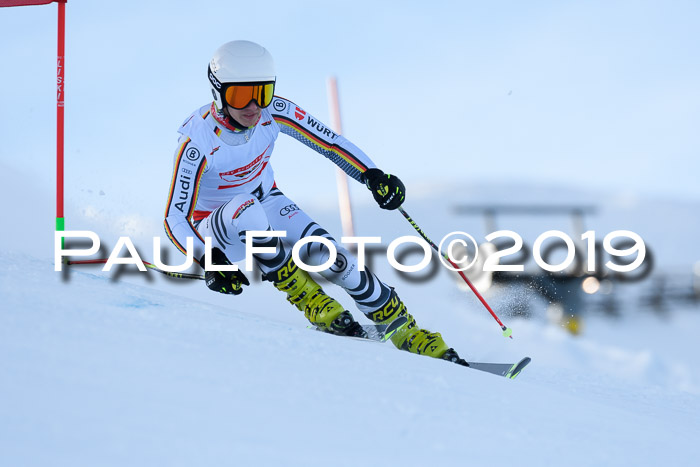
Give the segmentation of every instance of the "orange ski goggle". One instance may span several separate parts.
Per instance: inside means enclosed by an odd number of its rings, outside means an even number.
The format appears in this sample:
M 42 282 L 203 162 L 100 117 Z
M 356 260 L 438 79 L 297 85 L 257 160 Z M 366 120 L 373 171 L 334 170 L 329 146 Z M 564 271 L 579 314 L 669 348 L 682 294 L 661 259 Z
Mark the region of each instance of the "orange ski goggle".
M 269 82 L 239 83 L 227 84 L 224 85 L 221 93 L 223 98 L 226 103 L 235 109 L 243 109 L 249 105 L 251 101 L 255 101 L 260 108 L 267 108 L 271 103 L 273 98 L 275 82 L 271 81 Z
M 212 72 L 210 67 L 207 72 L 211 83 L 221 95 L 223 101 L 227 104 L 236 109 L 242 109 L 248 106 L 254 100 L 260 108 L 266 108 L 271 104 L 274 94 L 275 80 L 259 82 L 251 82 L 221 83 Z

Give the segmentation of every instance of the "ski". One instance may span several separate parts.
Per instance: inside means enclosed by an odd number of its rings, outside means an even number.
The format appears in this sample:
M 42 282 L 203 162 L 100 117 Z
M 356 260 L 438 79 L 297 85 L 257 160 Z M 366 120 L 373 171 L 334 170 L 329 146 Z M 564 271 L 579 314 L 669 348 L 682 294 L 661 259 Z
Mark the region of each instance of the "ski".
M 449 359 L 443 358 L 447 361 L 469 368 L 480 371 L 511 379 L 516 378 L 520 373 L 531 361 L 531 357 L 526 357 L 516 363 L 497 363 L 471 362 L 460 358 L 453 349 L 449 349 L 453 353 L 453 357 Z M 402 316 L 387 324 L 365 324 L 361 326 L 366 331 L 366 336 L 350 336 L 341 334 L 337 334 L 313 325 L 308 326 L 310 329 L 350 338 L 380 342 L 385 342 L 390 339 L 393 334 L 404 326 L 407 322 L 407 318 Z
M 531 357 L 526 357 L 514 364 L 506 363 L 494 363 L 472 362 L 462 360 L 454 363 L 473 369 L 512 379 L 516 378 L 520 373 L 531 361 Z
M 378 342 L 385 342 L 390 339 L 393 334 L 405 325 L 408 321 L 406 317 L 401 316 L 388 324 L 363 324 L 362 327 L 366 332 L 366 336 L 349 336 L 341 334 L 337 334 L 313 325 L 309 326 L 310 329 L 315 329 L 315 330 L 345 337 L 349 337 L 364 340 L 370 340 Z

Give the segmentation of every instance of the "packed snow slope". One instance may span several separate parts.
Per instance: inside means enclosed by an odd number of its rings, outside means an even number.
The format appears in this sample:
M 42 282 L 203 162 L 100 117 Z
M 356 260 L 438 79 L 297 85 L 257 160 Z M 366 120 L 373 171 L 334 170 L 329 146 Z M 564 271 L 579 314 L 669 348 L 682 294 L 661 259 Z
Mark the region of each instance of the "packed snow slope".
M 444 362 L 397 351 L 392 345 L 358 341 L 310 331 L 303 317 L 270 285 L 256 280 L 239 298 L 210 293 L 200 281 L 169 281 L 153 272 L 112 274 L 93 268 L 71 268 L 67 274 L 53 272 L 50 198 L 27 191 L 24 198 L 35 214 L 14 213 L 22 220 L 2 233 L 0 281 L 0 466 L 213 465 L 386 466 L 464 465 L 495 466 L 685 465 L 700 455 L 700 385 L 696 338 L 700 317 L 698 308 L 677 309 L 664 318 L 631 307 L 615 321 L 587 315 L 585 333 L 575 338 L 537 314 L 528 321 L 504 314 L 502 318 L 513 330 L 514 340 L 504 339 L 497 325 L 471 295 L 457 288 L 445 273 L 424 285 L 401 284 L 377 257 L 377 272 L 394 283 L 420 324 L 443 333 L 447 342 L 469 360 L 510 362 L 527 355 L 534 361 L 516 380 L 508 380 Z M 131 209 L 106 193 L 74 200 L 68 226 L 96 230 L 108 245 L 119 235 L 161 235 L 159 220 L 134 210 L 131 218 L 145 217 L 144 223 L 116 222 Z M 447 215 L 428 198 L 405 206 L 426 231 L 442 235 Z M 368 208 L 378 224 L 394 233 L 412 234 L 406 222 Z M 10 184 L 21 190 L 23 175 L 8 168 Z M 368 219 L 360 217 L 361 235 L 372 235 Z M 327 290 L 352 307 L 340 290 L 328 285 Z M 139 243 L 144 259 L 151 259 L 148 243 Z M 335 222 L 320 209 L 312 215 Z

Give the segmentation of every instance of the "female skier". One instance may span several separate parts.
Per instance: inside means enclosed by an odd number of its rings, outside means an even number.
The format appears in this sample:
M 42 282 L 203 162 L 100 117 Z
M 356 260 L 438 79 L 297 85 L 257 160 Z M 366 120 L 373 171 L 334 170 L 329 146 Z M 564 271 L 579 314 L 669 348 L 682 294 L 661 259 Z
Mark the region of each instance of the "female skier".
M 380 171 L 365 153 L 291 101 L 274 95 L 276 78 L 273 59 L 265 48 L 252 42 L 239 40 L 224 44 L 215 52 L 207 71 L 214 101 L 193 112 L 181 126 L 164 223 L 167 235 L 177 248 L 184 253 L 187 237 L 193 237 L 194 258 L 205 267 L 205 238 L 210 236 L 212 243 L 211 264 L 229 265 L 245 258 L 246 231 L 286 231 L 286 237 L 255 237 L 253 247 L 272 247 L 270 252 L 253 254 L 265 277 L 316 326 L 329 332 L 360 337 L 365 331 L 337 301 L 325 293 L 309 274 L 295 264 L 291 253 L 293 245 L 306 236 L 322 236 L 334 244 L 338 254 L 336 263 L 319 274 L 344 289 L 354 301 L 358 309 L 375 323 L 389 323 L 402 314 L 409 322 L 390 338 L 395 346 L 413 353 L 452 360 L 459 358 L 454 350 L 448 348 L 440 334 L 421 329 L 393 288 L 386 285 L 367 269 L 360 271 L 355 257 L 335 240 L 276 186 L 270 159 L 279 132 L 294 138 L 328 158 L 354 179 L 367 185 L 381 209 L 396 210 L 405 199 L 405 187 L 397 177 Z M 206 284 L 211 290 L 238 295 L 249 282 L 241 271 L 205 271 Z M 324 265 L 332 254 L 324 244 L 317 242 L 305 245 L 300 251 L 300 257 L 306 265 Z

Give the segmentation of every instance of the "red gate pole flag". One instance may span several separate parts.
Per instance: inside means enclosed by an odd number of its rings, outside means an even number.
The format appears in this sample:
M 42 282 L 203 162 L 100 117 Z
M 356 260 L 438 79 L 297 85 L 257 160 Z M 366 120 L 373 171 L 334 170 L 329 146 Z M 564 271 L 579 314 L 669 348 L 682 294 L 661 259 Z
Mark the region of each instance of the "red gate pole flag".
M 57 179 L 56 216 L 56 231 L 63 231 L 65 227 L 64 212 L 64 198 L 63 194 L 64 178 L 64 101 L 65 87 L 64 73 L 65 69 L 64 65 L 65 53 L 65 4 L 67 0 L 0 0 L 0 7 L 39 5 L 49 4 L 54 2 L 58 3 L 58 42 L 57 65 L 57 134 L 56 138 L 57 144 L 56 158 L 57 164 L 57 169 L 56 173 Z

